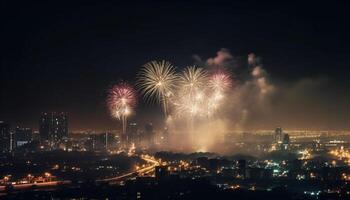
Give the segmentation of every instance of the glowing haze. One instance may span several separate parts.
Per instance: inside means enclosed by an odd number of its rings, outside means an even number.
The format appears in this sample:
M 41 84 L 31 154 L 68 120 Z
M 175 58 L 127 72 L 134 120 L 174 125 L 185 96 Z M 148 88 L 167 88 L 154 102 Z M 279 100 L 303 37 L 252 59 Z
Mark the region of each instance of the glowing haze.
M 268 101 L 266 99 L 274 90 L 274 86 L 270 84 L 267 74 L 258 58 L 253 54 L 248 55 L 247 65 L 249 77 L 244 80 L 234 80 L 235 74 L 235 69 L 232 64 L 234 58 L 227 49 L 223 49 L 218 52 L 216 57 L 210 58 L 196 66 L 197 65 L 189 66 L 178 72 L 174 66 L 168 61 L 152 61 L 142 66 L 138 74 L 136 86 L 139 90 L 147 102 L 158 102 L 162 108 L 164 113 L 164 126 L 170 135 L 169 140 L 165 147 L 169 149 L 185 151 L 197 151 L 199 150 L 208 151 L 220 144 L 220 141 L 227 132 L 233 128 L 242 128 L 252 109 L 259 108 L 265 108 Z M 123 127 L 123 133 L 125 133 L 127 118 L 135 105 L 135 93 L 131 86 L 125 83 L 122 83 L 115 86 L 109 91 L 108 100 L 107 100 L 112 116 L 122 121 Z M 250 104 L 245 104 L 245 102 L 251 103 L 254 107 L 250 107 Z
M 226 49 L 220 49 L 215 57 L 204 59 L 197 55 L 193 56 L 195 65 L 185 67 L 181 66 L 177 68 L 168 61 L 152 61 L 142 66 L 138 74 L 136 85 L 146 102 L 158 102 L 164 113 L 163 122 L 159 130 L 166 130 L 170 138 L 161 149 L 167 150 L 188 151 L 209 151 L 224 152 L 223 145 L 225 135 L 234 131 L 241 131 L 257 129 L 272 129 L 277 126 L 288 127 L 289 122 L 293 120 L 293 115 L 289 116 L 288 109 L 295 117 L 295 111 L 308 105 L 307 99 L 310 95 L 306 92 L 314 90 L 328 80 L 321 79 L 302 79 L 287 86 L 283 82 L 276 85 L 271 81 L 269 73 L 264 67 L 261 58 L 253 53 L 246 55 L 243 64 L 237 65 L 240 61 Z M 287 118 L 289 121 L 282 121 Z

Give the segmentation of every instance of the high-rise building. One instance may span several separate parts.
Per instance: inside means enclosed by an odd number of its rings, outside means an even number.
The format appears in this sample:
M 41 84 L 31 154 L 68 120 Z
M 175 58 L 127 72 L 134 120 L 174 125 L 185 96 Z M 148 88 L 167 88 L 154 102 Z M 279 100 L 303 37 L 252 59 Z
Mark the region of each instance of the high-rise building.
M 128 124 L 127 131 L 128 142 L 130 143 L 134 143 L 136 146 L 140 146 L 139 145 L 141 141 L 138 125 L 136 122 L 132 122 Z
M 284 134 L 283 139 L 283 144 L 289 144 L 290 140 L 289 134 L 285 133 L 287 134 Z
M 287 150 L 289 149 L 289 145 L 290 141 L 289 134 L 288 134 L 284 132 L 283 131 L 281 127 L 277 127 L 275 130 L 274 135 L 274 145 L 276 150 Z
M 45 112 L 46 113 L 42 113 L 40 118 L 39 125 L 39 129 L 40 139 L 42 142 L 50 140 L 49 139 L 51 123 L 52 120 L 51 119 L 50 120 L 51 116 L 50 114 Z
M 87 142 L 87 149 L 90 151 L 107 151 L 108 149 L 112 149 L 117 147 L 115 146 L 117 142 L 116 143 L 115 135 L 109 132 L 105 132 L 103 133 L 91 134 L 90 137 L 90 141 Z
M 281 127 L 277 127 L 275 130 L 275 136 L 274 134 L 275 143 L 282 143 L 283 135 L 283 131 Z
M 240 176 L 240 177 L 245 178 L 246 178 L 246 160 L 245 160 L 241 159 L 243 160 L 238 160 L 237 164 L 238 172 Z
M 148 148 L 153 146 L 154 142 L 154 138 L 155 134 L 154 130 L 153 125 L 152 123 L 147 123 L 145 126 L 143 135 L 143 139 L 145 143 Z
M 60 113 L 52 112 L 46 113 L 48 112 L 44 112 L 41 116 L 39 124 L 39 129 L 41 141 L 43 142 L 47 141 L 50 145 L 51 147 L 55 146 L 60 142 L 62 138 L 68 136 L 68 120 L 67 113 L 62 112 Z
M 289 134 L 285 133 L 287 134 L 284 134 L 283 139 L 283 150 L 288 150 L 289 148 L 290 139 Z
M 29 128 L 16 127 L 15 131 L 15 135 L 14 140 L 15 138 L 15 143 L 16 147 L 19 147 L 32 141 L 32 130 L 33 129 Z
M 10 126 L 9 124 L 4 122 L 5 121 L 0 121 L 0 151 L 2 152 L 6 152 L 11 151 L 13 146 L 11 130 L 10 131 Z

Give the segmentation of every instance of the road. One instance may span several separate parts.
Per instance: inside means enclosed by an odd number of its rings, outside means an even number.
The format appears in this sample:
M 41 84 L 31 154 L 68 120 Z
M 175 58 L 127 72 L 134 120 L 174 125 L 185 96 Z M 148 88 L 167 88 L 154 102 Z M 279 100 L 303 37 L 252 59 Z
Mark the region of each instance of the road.
M 110 178 L 99 180 L 97 181 L 99 182 L 103 182 L 118 181 L 122 181 L 131 178 L 136 177 L 140 174 L 145 174 L 149 173 L 155 169 L 155 167 L 159 165 L 159 162 L 156 160 L 148 156 L 141 156 L 141 160 L 142 159 L 148 163 L 150 163 L 153 165 L 145 167 L 138 170 L 136 170 L 132 172 L 127 173 L 122 175 Z
M 36 183 L 20 184 L 16 184 L 12 185 L 14 190 L 27 189 L 33 187 L 44 187 L 55 186 L 65 184 L 69 184 L 72 182 L 68 181 L 49 181 L 51 182 Z M 0 186 L 0 192 L 4 191 L 6 189 L 5 186 Z
M 153 171 L 157 165 L 159 165 L 158 161 L 149 156 L 140 156 L 140 158 L 147 162 L 151 164 L 151 165 L 122 175 L 110 178 L 105 179 L 97 180 L 97 182 L 105 182 L 122 181 L 127 180 L 127 179 L 136 177 L 140 174 L 147 174 Z M 69 181 L 49 181 L 51 182 L 38 183 L 18 184 L 13 185 L 13 189 L 17 190 L 18 189 L 27 189 L 33 187 L 45 187 L 56 186 L 62 184 L 68 184 L 72 183 Z M 6 190 L 5 186 L 0 186 L 0 192 L 2 192 Z

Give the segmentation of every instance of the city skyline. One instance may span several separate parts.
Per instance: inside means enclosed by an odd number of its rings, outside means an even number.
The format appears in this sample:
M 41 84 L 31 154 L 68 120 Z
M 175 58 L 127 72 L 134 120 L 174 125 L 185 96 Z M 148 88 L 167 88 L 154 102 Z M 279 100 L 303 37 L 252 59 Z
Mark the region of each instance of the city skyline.
M 277 2 L 212 0 L 192 1 L 167 1 L 153 0 L 138 2 L 105 0 L 101 1 L 51 1 L 46 2 L 30 1 L 4 1 L 0 2 L 2 21 L 0 60 L 0 199 L 144 199 L 157 200 L 234 199 L 337 200 L 350 199 L 350 73 L 348 58 L 350 51 L 349 3 L 338 1 L 281 1 Z
M 135 84 L 136 80 L 135 75 L 144 64 L 152 60 L 168 60 L 181 70 L 190 65 L 208 63 L 212 59 L 218 58 L 223 48 L 227 50 L 232 57 L 232 66 L 243 70 L 249 54 L 253 53 L 261 57 L 270 82 L 278 89 L 271 100 L 272 106 L 269 111 L 254 113 L 249 117 L 245 129 L 274 129 L 277 125 L 290 129 L 304 129 L 325 130 L 330 129 L 349 130 L 349 80 L 346 75 L 348 71 L 346 58 L 349 28 L 340 25 L 346 23 L 344 7 L 338 4 L 318 4 L 319 9 L 312 9 L 314 4 L 310 3 L 299 4 L 225 3 L 212 9 L 213 3 L 207 2 L 200 4 L 180 2 L 167 4 L 157 2 L 145 3 L 135 7 L 130 4 L 121 4 L 110 2 L 82 5 L 74 3 L 68 7 L 63 4 L 27 4 L 17 10 L 14 4 L 6 2 L 7 9 L 5 14 L 9 17 L 5 24 L 5 35 L 7 39 L 4 43 L 2 52 L 4 58 L 1 63 L 1 86 L 0 119 L 14 125 L 30 127 L 36 130 L 38 117 L 41 112 L 69 112 L 71 129 L 109 130 L 119 128 L 119 123 L 110 118 L 105 102 L 108 87 L 122 80 Z M 136 110 L 136 115 L 130 120 L 148 123 L 161 124 L 161 108 L 140 102 Z M 239 81 L 243 79 L 240 72 L 235 71 L 234 75 Z M 29 20 L 37 22 L 26 25 Z M 163 9 L 155 9 L 155 4 Z M 198 9 L 204 11 L 199 16 Z M 294 9 L 299 9 L 299 13 L 294 13 Z M 232 119 L 233 124 L 240 120 Z

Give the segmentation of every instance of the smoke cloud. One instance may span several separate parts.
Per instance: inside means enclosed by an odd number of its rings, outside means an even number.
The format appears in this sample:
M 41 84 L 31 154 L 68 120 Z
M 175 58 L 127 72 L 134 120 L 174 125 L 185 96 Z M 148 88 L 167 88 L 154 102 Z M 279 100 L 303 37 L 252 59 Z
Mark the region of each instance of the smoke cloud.
M 207 64 L 211 66 L 219 66 L 223 67 L 228 65 L 233 61 L 233 57 L 228 49 L 222 48 L 222 49 L 218 51 L 216 57 L 210 58 L 207 59 Z
M 227 152 L 222 145 L 225 139 L 225 134 L 240 131 L 248 131 L 261 129 L 272 130 L 276 127 L 280 126 L 286 129 L 309 129 L 320 130 L 347 127 L 346 117 L 340 117 L 350 112 L 346 102 L 350 101 L 349 97 L 344 98 L 343 91 L 337 91 L 333 81 L 327 78 L 303 78 L 293 81 L 285 81 L 278 77 L 270 77 L 269 72 L 265 69 L 261 58 L 253 53 L 247 55 L 244 63 L 239 63 L 240 61 L 226 49 L 223 48 L 217 52 L 216 56 L 210 58 L 204 59 L 197 55 L 193 56 L 195 64 L 206 68 L 209 70 L 216 69 L 225 70 L 231 73 L 233 78 L 233 86 L 225 97 L 225 102 L 216 115 L 210 121 L 196 119 L 194 138 L 190 138 L 186 132 L 186 119 L 180 119 L 174 120 L 173 129 L 180 133 L 173 136 L 174 141 L 182 141 L 181 143 L 177 142 L 175 146 L 168 145 L 171 148 L 183 151 L 189 150 L 223 152 Z M 339 101 L 335 104 L 334 97 Z M 335 124 L 339 125 L 336 127 L 332 126 Z

